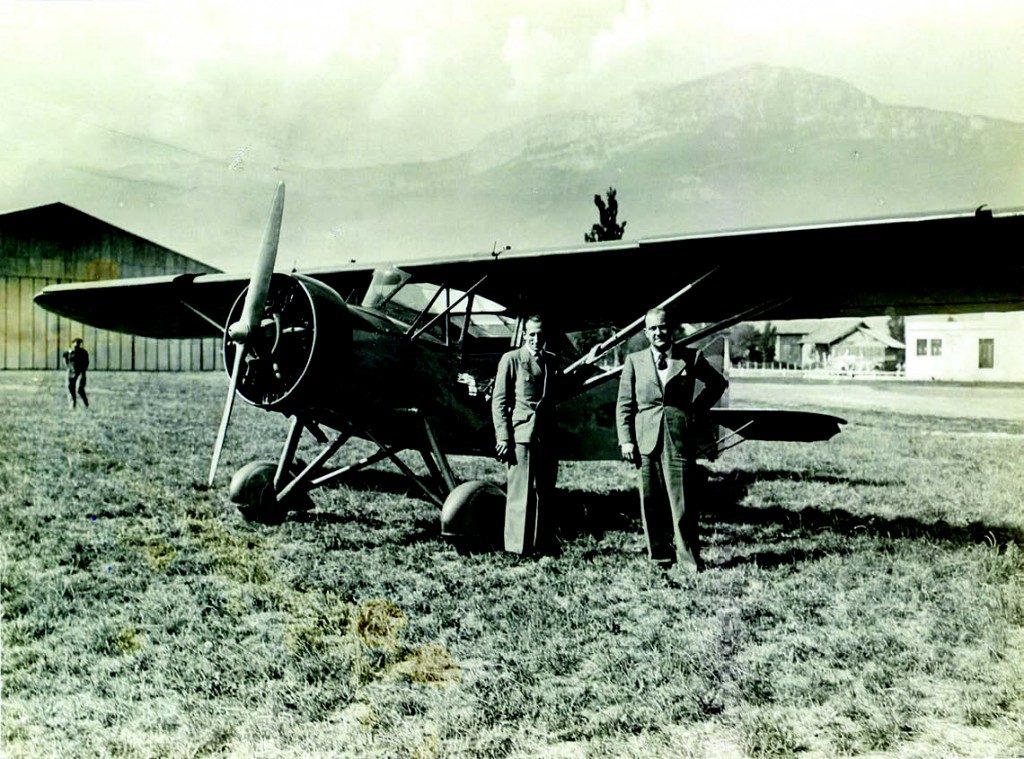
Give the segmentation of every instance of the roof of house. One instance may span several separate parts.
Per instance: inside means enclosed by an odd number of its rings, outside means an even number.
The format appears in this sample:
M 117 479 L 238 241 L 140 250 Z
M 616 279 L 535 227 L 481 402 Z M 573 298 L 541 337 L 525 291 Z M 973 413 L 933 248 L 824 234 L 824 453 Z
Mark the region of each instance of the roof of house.
M 818 320 L 817 326 L 799 341 L 803 344 L 819 344 L 830 345 L 846 337 L 864 325 L 864 321 L 859 318 L 839 318 L 841 319 Z
M 861 328 L 860 331 L 885 345 L 887 347 L 897 349 L 905 349 L 905 344 L 894 338 L 886 332 L 877 329 L 865 328 Z
M 800 344 L 832 345 L 854 333 L 859 332 L 873 340 L 893 349 L 904 349 L 905 345 L 884 330 L 871 327 L 861 320 L 855 319 L 848 319 L 841 323 L 823 324 L 816 330 L 800 340 Z
M 774 321 L 770 322 L 777 335 L 805 335 L 811 332 L 821 325 L 822 319 L 803 319 L 801 320 L 788 320 Z
M 781 320 L 765 320 L 745 322 L 762 332 L 766 324 L 770 324 L 777 335 L 798 336 L 810 335 L 820 328 L 827 328 L 831 325 L 840 325 L 836 329 L 854 328 L 859 324 L 871 329 L 884 330 L 888 322 L 888 317 L 884 316 L 874 317 L 836 317 L 813 319 Z

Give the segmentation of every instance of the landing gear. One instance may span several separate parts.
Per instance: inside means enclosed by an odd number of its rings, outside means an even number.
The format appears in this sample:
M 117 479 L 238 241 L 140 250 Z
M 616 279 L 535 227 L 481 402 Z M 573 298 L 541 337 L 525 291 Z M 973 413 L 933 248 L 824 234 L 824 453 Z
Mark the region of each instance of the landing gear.
M 256 461 L 241 467 L 233 476 L 229 486 L 229 499 L 237 504 L 240 512 L 246 520 L 269 524 L 281 524 L 290 511 L 307 510 L 313 506 L 312 502 L 305 493 L 294 495 L 286 499 L 280 499 L 275 493 L 274 480 L 278 465 L 271 461 Z
M 388 459 L 416 485 L 427 499 L 441 508 L 459 487 L 448 461 L 426 416 L 416 409 L 406 409 L 401 412 L 408 420 L 407 428 L 411 433 L 405 447 L 389 446 L 380 441 L 370 429 L 346 425 L 331 441 L 316 422 L 296 416 L 292 417 L 291 426 L 278 462 L 260 461 L 250 463 L 236 472 L 230 485 L 230 496 L 246 519 L 268 523 L 281 523 L 289 511 L 312 508 L 312 503 L 308 494 L 314 489 L 339 481 L 345 476 Z M 352 436 L 373 442 L 379 448 L 375 453 L 351 464 L 338 468 L 330 468 L 325 465 Z M 303 431 L 309 431 L 324 447 L 309 465 L 296 459 L 295 454 Z M 418 475 L 397 454 L 404 450 L 414 450 L 420 454 L 427 470 L 427 476 Z
M 502 545 L 505 509 L 505 492 L 494 483 L 478 480 L 473 480 L 461 484 L 451 491 L 443 504 L 441 516 L 441 535 L 458 548 L 464 550 L 491 550 Z
M 276 500 L 272 487 L 276 464 L 270 461 L 255 461 L 242 467 L 233 476 L 229 486 L 229 499 L 237 504 L 240 511 L 247 520 L 273 524 L 281 523 L 287 513 Z

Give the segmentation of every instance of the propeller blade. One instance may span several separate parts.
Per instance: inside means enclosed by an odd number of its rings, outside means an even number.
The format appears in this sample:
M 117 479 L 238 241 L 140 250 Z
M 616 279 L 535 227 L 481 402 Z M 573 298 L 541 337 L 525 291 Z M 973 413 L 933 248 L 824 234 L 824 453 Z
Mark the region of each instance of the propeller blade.
M 250 336 L 259 325 L 267 301 L 270 283 L 276 261 L 283 212 L 285 185 L 281 181 L 276 190 L 260 253 L 252 273 L 239 321 L 228 326 L 227 335 L 235 344 L 236 349 L 229 387 L 212 458 L 207 486 L 212 487 L 224 443 L 238 384 L 241 364 L 249 348 L 248 341 Z
M 208 481 L 208 487 L 212 487 L 226 435 L 228 424 L 233 407 L 241 365 L 246 350 L 244 344 L 236 346 L 234 363 L 230 379 L 229 387 L 224 409 L 222 416 L 214 449 Z
M 233 336 L 236 340 L 243 340 L 258 327 L 267 298 L 271 278 L 275 264 L 282 221 L 285 190 L 285 185 L 282 181 L 278 186 L 273 200 L 270 217 L 266 228 L 260 253 L 251 277 L 239 324 L 241 333 Z

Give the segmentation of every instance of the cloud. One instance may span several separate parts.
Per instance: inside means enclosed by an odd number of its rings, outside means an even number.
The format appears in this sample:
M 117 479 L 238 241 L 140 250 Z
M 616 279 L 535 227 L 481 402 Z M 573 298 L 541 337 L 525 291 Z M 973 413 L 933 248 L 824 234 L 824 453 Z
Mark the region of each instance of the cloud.
M 1024 32 L 1024 6 L 1015 0 L 981 0 L 969 3 L 958 0 L 778 0 L 768 3 L 745 0 L 716 0 L 712 3 L 678 2 L 674 0 L 626 0 L 625 5 L 594 38 L 589 57 L 592 73 L 625 88 L 631 82 L 666 84 L 695 78 L 754 61 L 789 66 L 843 78 L 888 102 L 981 113 L 1024 121 L 1024 47 L 1018 43 Z
M 807 0 L 684 2 L 677 0 L 493 0 L 401 0 L 267 3 L 189 2 L 14 3 L 5 5 L 6 23 L 0 26 L 0 92 L 6 110 L 0 142 L 21 145 L 30 133 L 49 156 L 95 162 L 117 134 L 152 140 L 228 162 L 247 145 L 254 160 L 295 165 L 344 164 L 435 158 L 469 148 L 487 132 L 545 112 L 596 107 L 639 86 L 674 84 L 754 61 L 794 66 L 847 79 L 881 100 L 1024 119 L 1024 45 L 1024 5 L 1008 0 L 835 0 L 825 3 Z M 27 160 L 28 146 L 16 152 Z

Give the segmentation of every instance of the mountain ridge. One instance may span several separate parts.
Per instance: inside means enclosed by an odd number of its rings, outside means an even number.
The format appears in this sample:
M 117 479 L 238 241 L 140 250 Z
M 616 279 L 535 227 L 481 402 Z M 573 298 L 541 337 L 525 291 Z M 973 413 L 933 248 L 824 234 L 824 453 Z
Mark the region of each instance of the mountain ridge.
M 752 64 L 669 87 L 627 93 L 599 111 L 577 111 L 539 117 L 489 133 L 474 148 L 440 160 L 349 168 L 315 167 L 261 161 L 258 149 L 231 160 L 189 159 L 161 144 L 148 162 L 136 139 L 129 162 L 114 169 L 89 167 L 38 174 L 36 184 L 64 182 L 61 200 L 212 265 L 244 269 L 260 238 L 272 186 L 282 179 L 290 185 L 281 245 L 297 252 L 282 258 L 301 266 L 326 266 L 341 260 L 397 260 L 489 250 L 495 242 L 522 248 L 576 244 L 597 218 L 592 196 L 616 186 L 627 238 L 851 219 L 1024 204 L 1024 124 L 993 118 L 883 103 L 845 81 L 797 69 Z

